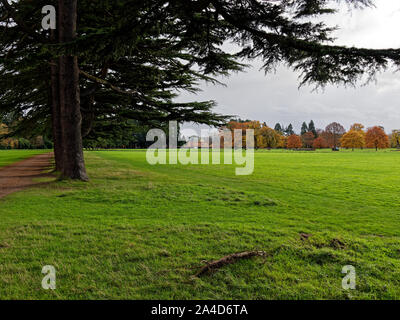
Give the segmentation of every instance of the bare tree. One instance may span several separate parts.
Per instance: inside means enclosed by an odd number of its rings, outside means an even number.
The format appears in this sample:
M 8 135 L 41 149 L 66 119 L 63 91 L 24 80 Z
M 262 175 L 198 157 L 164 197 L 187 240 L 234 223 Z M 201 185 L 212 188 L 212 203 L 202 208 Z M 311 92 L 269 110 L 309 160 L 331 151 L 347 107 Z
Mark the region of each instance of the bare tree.
M 338 147 L 338 143 L 341 137 L 346 131 L 344 127 L 340 124 L 336 122 L 334 122 L 330 124 L 325 128 L 325 132 L 329 134 L 332 138 L 332 143 L 334 148 Z

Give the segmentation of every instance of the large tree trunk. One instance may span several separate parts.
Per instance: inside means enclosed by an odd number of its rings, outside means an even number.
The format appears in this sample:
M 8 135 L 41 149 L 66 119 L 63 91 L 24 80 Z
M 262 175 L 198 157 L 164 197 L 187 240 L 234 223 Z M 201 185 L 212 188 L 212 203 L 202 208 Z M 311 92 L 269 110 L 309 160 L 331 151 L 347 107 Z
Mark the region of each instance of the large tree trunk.
M 62 132 L 63 160 L 62 176 L 65 178 L 78 179 L 88 181 L 84 162 L 81 131 L 82 116 L 80 110 L 79 72 L 77 56 L 68 55 L 59 57 L 59 90 Z M 59 0 L 59 43 L 72 42 L 76 37 L 77 5 L 77 0 Z
M 55 163 L 57 172 L 62 172 L 63 168 L 63 154 L 62 135 L 61 116 L 60 112 L 59 93 L 59 80 L 58 59 L 51 59 L 51 102 L 52 124 L 53 141 L 54 147 Z M 56 42 L 57 38 L 55 33 L 52 29 L 51 38 L 52 42 Z
M 52 127 L 54 148 L 54 152 L 56 168 L 56 172 L 62 172 L 63 168 L 63 154 L 62 135 L 62 131 L 60 115 L 59 93 L 58 78 L 58 64 L 53 59 L 51 69 L 52 103 Z

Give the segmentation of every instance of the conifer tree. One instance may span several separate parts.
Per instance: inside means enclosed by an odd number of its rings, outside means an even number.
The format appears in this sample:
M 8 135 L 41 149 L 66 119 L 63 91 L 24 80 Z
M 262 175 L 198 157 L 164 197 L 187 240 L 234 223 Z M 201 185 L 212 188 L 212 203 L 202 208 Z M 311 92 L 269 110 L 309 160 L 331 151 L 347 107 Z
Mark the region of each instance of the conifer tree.
M 301 129 L 301 135 L 303 135 L 309 131 L 308 127 L 306 123 L 307 122 L 303 122 Z
M 282 133 L 283 131 L 283 129 L 280 123 L 277 123 L 274 128 L 275 131 Z
M 287 128 L 285 130 L 285 134 L 288 136 L 294 135 L 295 133 L 293 129 L 293 128 L 292 124 L 289 124 Z
M 314 138 L 317 138 L 318 136 L 315 126 L 314 122 L 315 121 L 311 120 L 308 126 L 308 131 L 312 132 L 314 134 Z

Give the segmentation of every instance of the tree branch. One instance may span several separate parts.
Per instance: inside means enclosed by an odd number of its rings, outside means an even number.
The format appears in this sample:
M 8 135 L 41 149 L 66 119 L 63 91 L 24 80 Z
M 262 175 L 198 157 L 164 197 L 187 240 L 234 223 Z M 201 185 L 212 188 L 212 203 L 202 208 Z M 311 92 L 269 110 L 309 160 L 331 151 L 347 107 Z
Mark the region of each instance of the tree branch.
M 9 17 L 9 13 L 7 12 L 1 17 L 0 18 L 0 22 L 6 21 Z
M 272 44 L 278 44 L 312 54 L 327 54 L 331 55 L 340 54 L 350 56 L 355 56 L 369 58 L 367 57 L 377 58 L 390 59 L 399 63 L 400 61 L 400 49 L 378 49 L 352 48 L 343 46 L 325 45 L 315 42 L 293 38 L 287 36 L 271 33 L 256 29 L 240 21 L 228 13 L 218 0 L 213 0 L 212 3 L 222 17 L 229 23 L 238 28 L 246 31 L 253 35 L 266 40 Z
M 29 35 L 39 42 L 47 43 L 49 41 L 44 37 L 43 37 L 32 29 L 27 26 L 23 20 L 19 19 L 17 14 L 13 7 L 8 3 L 8 0 L 1 0 L 1 2 L 4 6 L 7 12 L 6 17 L 6 18 L 11 17 L 16 25 L 25 33 Z
M 117 92 L 123 94 L 127 95 L 138 96 L 139 94 L 137 91 L 133 90 L 124 90 L 118 87 L 103 79 L 92 75 L 82 70 L 79 70 L 80 74 L 86 78 L 91 80 L 99 84 L 100 84 L 104 85 Z

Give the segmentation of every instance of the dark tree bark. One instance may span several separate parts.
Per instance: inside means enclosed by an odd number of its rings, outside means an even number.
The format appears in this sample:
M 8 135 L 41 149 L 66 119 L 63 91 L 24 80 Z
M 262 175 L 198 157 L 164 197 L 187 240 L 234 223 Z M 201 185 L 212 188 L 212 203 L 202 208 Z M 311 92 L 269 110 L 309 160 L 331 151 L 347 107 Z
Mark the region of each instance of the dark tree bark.
M 51 104 L 52 124 L 52 128 L 54 149 L 54 153 L 56 169 L 57 172 L 62 172 L 63 168 L 63 157 L 62 132 L 60 108 L 59 97 L 59 80 L 58 59 L 51 59 Z M 53 43 L 57 41 L 56 33 L 52 29 L 51 35 L 51 39 Z
M 62 132 L 60 114 L 59 94 L 58 71 L 58 63 L 54 66 L 52 65 L 51 69 L 52 103 L 52 130 L 53 134 L 54 154 L 56 167 L 56 171 L 62 172 L 63 168 L 63 157 Z M 51 62 L 55 64 L 55 60 Z
M 64 55 L 59 58 L 59 91 L 61 118 L 63 157 L 63 162 L 62 175 L 65 178 L 78 179 L 85 181 L 89 180 L 85 168 L 82 143 L 81 128 L 82 118 L 80 108 L 79 70 L 77 57 L 72 55 Z M 59 0 L 59 5 L 58 9 L 59 17 L 59 42 L 62 43 L 72 42 L 76 37 L 77 5 L 77 0 Z
M 84 99 L 83 103 L 81 98 L 81 104 L 82 124 L 82 128 L 81 130 L 82 138 L 86 137 L 91 131 L 93 127 L 94 119 L 95 121 L 95 116 L 93 108 L 94 102 L 94 95 L 90 95 L 89 97 L 84 98 Z M 82 94 L 81 97 L 82 99 Z

